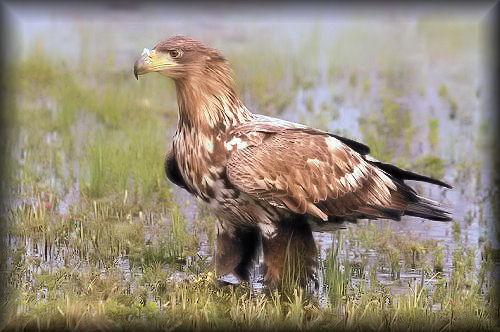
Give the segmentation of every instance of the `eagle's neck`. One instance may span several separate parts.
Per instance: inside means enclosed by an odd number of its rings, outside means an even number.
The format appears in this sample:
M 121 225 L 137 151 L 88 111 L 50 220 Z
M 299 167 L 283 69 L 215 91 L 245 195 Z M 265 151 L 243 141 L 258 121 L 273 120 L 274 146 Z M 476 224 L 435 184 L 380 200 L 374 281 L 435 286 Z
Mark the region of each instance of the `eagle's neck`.
M 177 131 L 174 137 L 173 144 L 174 151 L 182 176 L 190 188 L 202 199 L 207 200 L 216 193 L 211 187 L 223 174 L 226 155 L 225 142 L 226 133 L 233 127 L 251 120 L 253 116 L 237 97 L 228 70 L 213 67 L 200 74 L 191 73 L 190 77 L 175 81 L 178 99 L 179 113 L 179 121 Z
M 192 75 L 188 78 L 181 79 L 176 81 L 176 86 L 179 110 L 179 120 L 178 129 L 185 129 L 217 134 L 221 132 L 225 132 L 228 128 L 248 121 L 252 118 L 252 114 L 248 110 L 238 98 L 235 92 L 234 85 L 227 69 L 222 68 L 213 68 L 197 75 Z

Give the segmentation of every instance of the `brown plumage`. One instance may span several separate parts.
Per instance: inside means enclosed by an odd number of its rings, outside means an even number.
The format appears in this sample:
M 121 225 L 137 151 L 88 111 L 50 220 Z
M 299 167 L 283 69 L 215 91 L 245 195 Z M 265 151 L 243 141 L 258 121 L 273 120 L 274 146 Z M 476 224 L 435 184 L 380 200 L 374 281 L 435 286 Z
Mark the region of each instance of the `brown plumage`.
M 433 220 L 450 221 L 450 215 L 440 208 L 438 203 L 420 196 L 403 181 L 414 180 L 427 182 L 450 188 L 446 183 L 381 162 L 369 156 L 369 148 L 361 143 L 326 132 L 298 124 L 251 113 L 237 97 L 227 62 L 220 52 L 190 38 L 175 36 L 157 44 L 153 50 L 144 50 L 141 58 L 135 63 L 134 72 L 136 76 L 150 72 L 158 72 L 173 79 L 176 86 L 179 108 L 179 121 L 172 148 L 164 162 L 168 178 L 174 183 L 207 202 L 218 219 L 218 253 L 215 258 L 217 273 L 222 274 L 233 273 L 243 280 L 248 280 L 250 267 L 257 254 L 261 241 L 266 265 L 265 280 L 275 285 L 282 280 L 287 258 L 301 259 L 305 276 L 311 277 L 314 271 L 316 252 L 310 226 L 340 223 L 344 220 L 388 218 L 398 220 L 405 214 Z

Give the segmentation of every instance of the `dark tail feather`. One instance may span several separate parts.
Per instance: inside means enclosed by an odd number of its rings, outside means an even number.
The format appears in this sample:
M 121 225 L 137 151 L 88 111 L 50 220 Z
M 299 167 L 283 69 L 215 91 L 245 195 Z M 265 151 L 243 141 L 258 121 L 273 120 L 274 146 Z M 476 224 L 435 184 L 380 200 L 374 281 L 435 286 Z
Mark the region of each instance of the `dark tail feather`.
M 400 195 L 400 199 L 405 202 L 404 215 L 413 216 L 438 221 L 451 221 L 452 219 L 450 213 L 442 208 L 441 204 L 433 200 L 420 196 L 410 187 L 401 180 L 393 178 L 394 182 L 398 188 L 396 192 Z
M 434 184 L 451 189 L 452 189 L 452 186 L 442 181 L 425 176 L 406 170 L 400 168 L 394 165 L 389 164 L 378 161 L 370 161 L 375 165 L 381 169 L 399 179 L 404 180 L 410 180 L 426 182 Z
M 409 203 L 405 212 L 406 216 L 407 215 L 438 221 L 450 221 L 452 220 L 451 216 L 449 212 L 442 209 L 440 204 L 438 202 L 425 198 L 421 196 L 417 196 L 418 201 Z

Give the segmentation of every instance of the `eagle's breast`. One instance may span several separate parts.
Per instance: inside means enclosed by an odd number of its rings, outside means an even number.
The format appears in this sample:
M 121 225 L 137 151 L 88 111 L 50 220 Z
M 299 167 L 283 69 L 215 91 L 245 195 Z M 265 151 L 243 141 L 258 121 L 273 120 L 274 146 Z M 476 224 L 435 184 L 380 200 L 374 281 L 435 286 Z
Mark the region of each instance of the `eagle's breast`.
M 180 171 L 187 185 L 197 197 L 206 202 L 215 214 L 230 222 L 234 225 L 256 225 L 263 230 L 264 234 L 270 236 L 274 233 L 275 228 L 274 224 L 280 217 L 280 211 L 273 206 L 263 201 L 257 200 L 242 192 L 232 185 L 226 174 L 226 163 L 232 154 L 248 147 L 263 139 L 257 135 L 232 132 L 211 137 L 195 132 L 185 133 L 181 131 L 174 137 L 174 152 L 178 161 Z
M 192 188 L 195 195 L 204 201 L 213 205 L 217 202 L 222 202 L 229 198 L 234 198 L 238 196 L 238 190 L 231 185 L 225 174 L 225 167 L 229 152 L 226 147 L 229 145 L 225 135 L 221 133 L 214 135 L 187 129 L 181 129 L 174 137 L 174 152 L 179 164 L 180 171 L 187 185 Z

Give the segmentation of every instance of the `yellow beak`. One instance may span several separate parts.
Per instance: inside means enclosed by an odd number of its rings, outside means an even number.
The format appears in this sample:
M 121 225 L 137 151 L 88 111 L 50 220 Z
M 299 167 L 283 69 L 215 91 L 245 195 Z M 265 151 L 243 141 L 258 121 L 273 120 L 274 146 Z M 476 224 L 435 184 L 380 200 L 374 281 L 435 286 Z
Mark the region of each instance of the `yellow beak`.
M 138 76 L 151 72 L 160 71 L 166 69 L 166 68 L 175 66 L 177 64 L 171 59 L 170 55 L 159 52 L 155 50 L 151 50 L 144 48 L 140 58 L 135 61 L 134 66 L 134 75 L 138 80 Z

